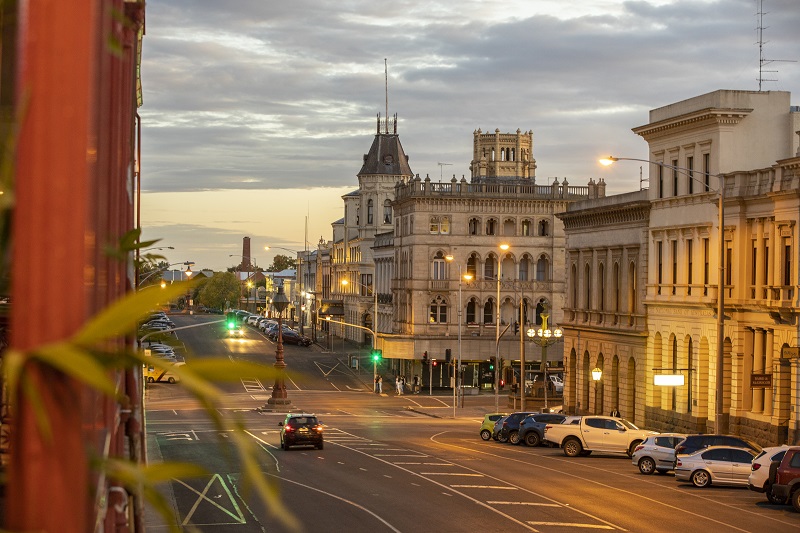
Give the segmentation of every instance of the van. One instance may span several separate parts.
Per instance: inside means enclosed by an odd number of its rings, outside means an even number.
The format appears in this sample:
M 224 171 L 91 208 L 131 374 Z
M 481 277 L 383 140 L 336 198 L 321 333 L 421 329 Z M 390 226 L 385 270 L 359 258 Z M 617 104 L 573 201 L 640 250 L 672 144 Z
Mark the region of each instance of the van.
M 143 372 L 144 377 L 147 383 L 166 382 L 174 384 L 180 380 L 179 376 L 173 373 L 169 367 L 165 369 L 148 364 L 149 365 L 144 365 Z M 170 366 L 180 366 L 186 364 L 183 362 L 177 362 Z

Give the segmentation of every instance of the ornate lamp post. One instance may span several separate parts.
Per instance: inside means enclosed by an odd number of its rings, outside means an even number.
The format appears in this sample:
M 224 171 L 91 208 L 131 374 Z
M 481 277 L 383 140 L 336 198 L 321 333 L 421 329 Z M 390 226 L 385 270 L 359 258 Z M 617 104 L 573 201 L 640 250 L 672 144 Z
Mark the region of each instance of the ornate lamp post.
M 270 405 L 285 405 L 291 403 L 287 396 L 285 384 L 285 370 L 286 366 L 283 353 L 282 328 L 282 315 L 284 310 L 288 307 L 289 301 L 284 292 L 283 285 L 280 285 L 275 296 L 272 301 L 272 305 L 278 314 L 278 331 L 276 347 L 276 361 L 274 365 L 278 374 L 273 389 L 271 397 L 267 403 Z
M 529 338 L 542 349 L 542 363 L 544 382 L 544 409 L 548 410 L 548 388 L 549 384 L 547 372 L 547 347 L 561 340 L 563 333 L 561 329 L 557 327 L 549 330 L 548 323 L 549 314 L 546 308 L 540 313 L 542 320 L 542 325 L 539 329 L 529 328 L 526 333 Z M 525 379 L 524 370 L 521 377 L 522 381 L 522 396 L 521 407 L 524 411 L 524 391 Z

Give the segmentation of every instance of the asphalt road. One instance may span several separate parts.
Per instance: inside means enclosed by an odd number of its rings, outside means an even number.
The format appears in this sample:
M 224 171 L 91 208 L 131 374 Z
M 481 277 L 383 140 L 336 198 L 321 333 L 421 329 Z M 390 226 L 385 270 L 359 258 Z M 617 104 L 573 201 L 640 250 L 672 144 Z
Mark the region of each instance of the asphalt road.
M 247 380 L 227 386 L 225 404 L 218 412 L 225 417 L 241 417 L 249 438 L 259 446 L 262 471 L 275 486 L 276 494 L 303 531 L 403 532 L 440 531 L 533 531 L 552 532 L 588 530 L 709 532 L 714 531 L 800 531 L 800 515 L 787 506 L 771 506 L 762 495 L 744 489 L 716 487 L 698 489 L 675 481 L 672 475 L 642 476 L 626 457 L 598 456 L 568 458 L 558 449 L 525 447 L 481 441 L 477 434 L 482 412 L 492 410 L 493 397 L 467 398 L 468 407 L 452 418 L 451 396 L 403 395 L 375 395 L 369 391 L 369 375 L 357 375 L 347 368 L 346 358 L 314 349 L 290 346 L 285 349 L 289 366 L 300 371 L 287 386 L 292 406 L 274 411 L 262 410 L 271 386 Z M 199 479 L 175 480 L 163 488 L 181 525 L 195 524 L 202 532 L 270 532 L 291 530 L 242 485 L 239 467 L 229 452 L 230 435 L 220 434 L 200 408 L 177 386 L 158 383 L 147 387 L 148 450 L 151 460 L 191 460 L 204 465 L 210 473 Z M 196 357 L 225 355 L 273 364 L 275 346 L 252 330 L 243 342 L 223 340 L 210 326 L 178 333 L 189 350 L 187 365 Z M 279 423 L 287 410 L 314 412 L 325 425 L 325 449 L 301 448 L 284 451 L 279 448 Z M 148 531 L 166 530 L 150 515 Z M 206 317 L 179 317 L 176 322 L 201 321 Z

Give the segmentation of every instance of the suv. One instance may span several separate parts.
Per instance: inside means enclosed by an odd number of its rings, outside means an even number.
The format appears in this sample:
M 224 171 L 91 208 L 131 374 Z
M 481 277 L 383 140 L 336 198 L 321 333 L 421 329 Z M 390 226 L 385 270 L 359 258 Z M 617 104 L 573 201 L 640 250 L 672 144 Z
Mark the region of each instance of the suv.
M 664 473 L 674 468 L 676 455 L 675 447 L 686 438 L 686 434 L 670 433 L 663 433 L 656 435 L 650 436 L 637 446 L 636 446 L 632 455 L 632 464 L 638 467 L 639 471 L 646 476 L 655 473 Z
M 769 478 L 772 470 L 771 466 L 773 462 L 779 464 L 783 458 L 790 445 L 782 445 L 780 446 L 764 448 L 762 452 L 753 460 L 748 481 L 748 488 L 756 492 L 765 493 L 768 501 L 774 504 L 781 504 L 786 503 L 785 500 L 776 498 L 772 490 L 771 482 Z
M 538 413 L 529 415 L 522 420 L 519 426 L 519 440 L 529 446 L 535 447 L 540 445 L 543 440 L 544 429 L 547 424 L 561 424 L 566 418 L 564 414 L 548 413 Z
M 509 442 L 513 444 L 519 444 L 520 440 L 519 431 L 520 424 L 525 417 L 534 414 L 539 414 L 535 411 L 526 411 L 524 412 L 516 412 L 507 416 L 503 422 L 498 434 L 498 440 L 501 442 Z
M 770 466 L 770 474 L 769 481 L 772 488 L 772 492 L 777 501 L 790 501 L 796 512 L 800 512 L 800 447 L 795 446 L 787 449 L 783 458 L 776 468 Z
M 280 434 L 280 443 L 282 449 L 288 451 L 292 445 L 311 445 L 321 450 L 323 449 L 323 428 L 314 414 L 298 414 L 288 413 L 284 421 L 278 423 L 281 427 Z
M 761 446 L 747 439 L 731 435 L 709 434 L 699 434 L 688 436 L 675 447 L 675 454 L 690 454 L 701 449 L 712 446 L 723 446 L 748 448 L 759 454 L 762 450 Z

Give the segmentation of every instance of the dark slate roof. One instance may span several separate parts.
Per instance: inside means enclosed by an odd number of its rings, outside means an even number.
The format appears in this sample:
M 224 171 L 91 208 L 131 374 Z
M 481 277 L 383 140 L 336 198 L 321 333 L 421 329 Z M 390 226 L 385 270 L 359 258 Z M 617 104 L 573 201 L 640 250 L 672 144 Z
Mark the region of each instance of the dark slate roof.
M 377 133 L 371 147 L 368 153 L 364 155 L 364 163 L 358 175 L 373 174 L 379 174 L 411 177 L 413 174 L 408 163 L 408 158 L 403 149 L 397 134 Z

